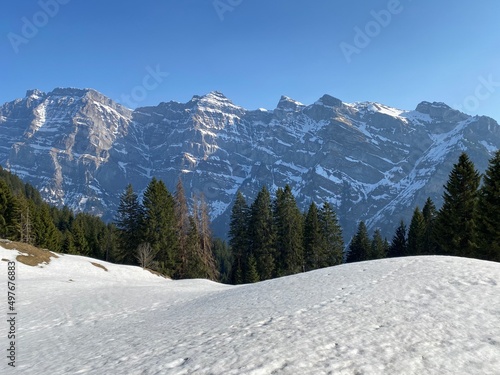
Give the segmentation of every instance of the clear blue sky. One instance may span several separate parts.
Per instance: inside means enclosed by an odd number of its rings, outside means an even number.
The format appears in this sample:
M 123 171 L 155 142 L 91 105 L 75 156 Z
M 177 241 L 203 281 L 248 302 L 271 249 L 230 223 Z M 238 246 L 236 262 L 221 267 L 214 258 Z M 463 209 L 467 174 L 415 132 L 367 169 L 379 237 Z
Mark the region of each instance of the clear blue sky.
M 500 121 L 500 0 L 445 0 L 441 1 L 391 0 L 315 0 L 163 0 L 119 1 L 41 0 L 48 3 L 60 1 L 59 9 L 48 16 L 38 1 L 4 1 L 0 6 L 0 103 L 24 96 L 27 89 L 38 88 L 47 92 L 56 87 L 91 87 L 117 101 L 135 91 L 136 106 L 155 105 L 162 101 L 187 101 L 194 95 L 201 95 L 214 90 L 221 91 L 235 103 L 251 109 L 261 107 L 273 109 L 283 94 L 310 105 L 326 92 L 345 101 L 375 101 L 405 109 L 413 109 L 421 101 L 443 101 L 472 114 L 486 114 Z M 148 77 L 148 67 L 169 73 L 168 77 L 160 77 L 158 83 Z M 368 41 L 355 41 L 356 29 L 369 31 Z M 348 61 L 340 46 L 357 48 Z M 391 13 L 391 19 L 376 20 L 372 12 Z M 27 21 L 39 24 L 34 32 L 25 26 Z M 141 90 L 145 76 L 148 90 Z

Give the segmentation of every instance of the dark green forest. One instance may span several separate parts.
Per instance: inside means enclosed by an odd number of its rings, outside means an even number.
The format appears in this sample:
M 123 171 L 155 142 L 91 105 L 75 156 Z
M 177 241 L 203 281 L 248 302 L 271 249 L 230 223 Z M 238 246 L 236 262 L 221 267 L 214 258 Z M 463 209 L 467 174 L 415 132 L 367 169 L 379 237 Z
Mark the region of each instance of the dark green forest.
M 0 237 L 27 243 L 56 252 L 86 256 L 117 263 L 142 266 L 173 278 L 205 278 L 233 284 L 249 283 L 341 264 L 382 258 L 421 255 L 443 255 L 469 257 L 500 262 L 500 150 L 491 158 L 484 176 L 479 173 L 467 155 L 463 153 L 453 168 L 443 189 L 443 206 L 438 210 L 429 197 L 421 208 L 416 206 L 410 223 L 400 222 L 390 241 L 376 228 L 371 236 L 364 221 L 358 223 L 356 233 L 345 246 L 336 211 L 327 201 L 317 206 L 313 201 L 304 213 L 299 209 L 290 186 L 280 187 L 272 197 L 266 186 L 262 187 L 254 201 L 249 203 L 239 191 L 231 211 L 228 243 L 211 235 L 207 203 L 203 196 L 186 197 L 181 179 L 177 183 L 174 193 L 169 192 L 164 182 L 155 178 L 151 180 L 140 200 L 132 185 L 127 186 L 121 196 L 119 206 L 112 223 L 106 223 L 98 217 L 83 213 L 76 213 L 66 207 L 56 208 L 43 201 L 39 192 L 32 186 L 0 167 Z

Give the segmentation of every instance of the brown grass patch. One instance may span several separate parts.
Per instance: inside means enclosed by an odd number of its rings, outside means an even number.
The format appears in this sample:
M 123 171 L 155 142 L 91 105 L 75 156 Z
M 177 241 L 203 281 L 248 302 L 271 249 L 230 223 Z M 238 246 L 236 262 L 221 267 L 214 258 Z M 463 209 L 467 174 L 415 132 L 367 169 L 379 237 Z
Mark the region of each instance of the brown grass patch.
M 155 275 L 166 279 L 170 279 L 170 278 L 156 271 L 146 268 L 143 270 L 146 270 Z
M 96 267 L 100 268 L 107 272 L 109 270 L 106 267 L 100 264 L 93 262 L 89 262 Z
M 33 266 L 37 266 L 41 264 L 50 264 L 51 257 L 58 258 L 58 255 L 46 249 L 41 249 L 25 243 L 16 242 L 12 241 L 2 241 L 1 246 L 7 249 L 13 250 L 17 250 L 23 254 L 17 256 L 16 260 L 26 265 Z

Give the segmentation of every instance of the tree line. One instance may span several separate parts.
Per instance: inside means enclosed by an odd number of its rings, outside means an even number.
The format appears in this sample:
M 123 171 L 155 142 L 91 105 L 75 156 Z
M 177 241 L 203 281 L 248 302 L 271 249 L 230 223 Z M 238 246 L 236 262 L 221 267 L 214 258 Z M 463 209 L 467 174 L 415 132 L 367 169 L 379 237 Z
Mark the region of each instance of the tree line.
M 132 185 L 128 185 L 121 197 L 115 221 L 118 231 L 118 247 L 117 260 L 121 263 L 141 266 L 152 269 L 173 278 L 206 278 L 214 280 L 219 280 L 218 266 L 215 258 L 207 204 L 202 196 L 193 196 L 192 203 L 192 211 L 189 210 L 186 196 L 181 180 L 177 183 L 175 193 L 171 195 L 163 181 L 153 178 L 148 185 L 143 195 L 142 203 L 134 191 Z
M 116 253 L 116 230 L 112 224 L 106 224 L 99 218 L 89 214 L 81 213 L 76 214 L 66 206 L 61 209 L 54 207 L 43 201 L 39 192 L 31 184 L 24 183 L 21 179 L 0 167 L 0 237 L 15 241 L 20 241 L 53 251 L 71 254 L 88 256 L 99 259 L 113 261 Z
M 174 193 L 170 193 L 163 182 L 153 177 L 140 200 L 132 185 L 128 185 L 122 195 L 114 222 L 106 223 L 96 216 L 84 213 L 75 213 L 67 207 L 59 209 L 44 202 L 36 189 L 0 167 L 0 237 L 28 243 L 58 252 L 88 256 L 99 259 L 149 268 L 174 278 L 206 278 L 231 283 L 249 283 L 350 262 L 401 256 L 437 254 L 470 257 L 500 262 L 500 150 L 490 160 L 486 173 L 482 177 L 464 152 L 453 167 L 444 189 L 442 206 L 438 211 L 429 197 L 422 208 L 415 208 L 409 227 L 401 220 L 390 243 L 377 228 L 370 238 L 365 222 L 359 222 L 356 232 L 345 251 L 342 233 L 335 210 L 327 201 L 318 206 L 313 201 L 305 212 L 300 212 L 290 186 L 277 189 L 274 198 L 264 185 L 249 206 L 239 191 L 232 208 L 228 242 L 212 237 L 207 205 L 203 197 L 192 196 L 189 203 L 180 179 Z
M 352 262 L 389 257 L 424 255 L 443 255 L 469 257 L 500 262 L 500 150 L 489 161 L 488 168 L 483 176 L 478 172 L 466 153 L 461 154 L 458 161 L 454 166 L 444 187 L 442 208 L 438 211 L 429 197 L 422 210 L 417 206 L 414 211 L 409 228 L 401 221 L 389 245 L 386 240 L 382 246 L 379 235 L 376 230 L 371 246 L 365 223 L 360 221 L 356 233 L 350 243 L 347 254 L 346 262 Z M 380 246 L 374 245 L 376 241 Z
M 56 208 L 43 201 L 40 194 L 34 187 L 0 167 L 0 238 L 23 242 L 56 252 L 86 256 L 111 262 L 142 266 L 174 278 L 206 278 L 219 280 L 219 268 L 228 272 L 227 260 L 230 256 L 226 245 L 222 241 L 212 238 L 208 209 L 203 197 L 193 197 L 192 210 L 189 210 L 181 180 L 177 185 L 175 195 L 170 194 L 163 182 L 153 178 L 145 190 L 143 199 L 140 203 L 132 185 L 127 186 L 121 197 L 115 220 L 111 223 L 106 223 L 96 216 L 85 213 L 75 213 L 67 207 Z
M 260 190 L 252 204 L 248 206 L 242 194 L 238 192 L 232 209 L 229 233 L 229 245 L 232 250 L 233 260 L 231 275 L 231 281 L 236 284 L 254 282 L 335 265 L 342 263 L 344 244 L 342 236 L 342 231 L 335 212 L 328 202 L 324 202 L 319 209 L 313 201 L 305 214 L 301 213 L 298 207 L 290 186 L 286 185 L 284 189 L 278 188 L 275 197 L 271 200 L 271 195 L 265 186 Z

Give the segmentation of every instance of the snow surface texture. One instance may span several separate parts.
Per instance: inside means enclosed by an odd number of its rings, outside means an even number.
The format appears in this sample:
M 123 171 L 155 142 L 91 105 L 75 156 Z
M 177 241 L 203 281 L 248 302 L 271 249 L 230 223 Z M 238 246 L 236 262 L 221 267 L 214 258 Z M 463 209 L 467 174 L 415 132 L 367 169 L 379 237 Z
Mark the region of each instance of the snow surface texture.
M 500 374 L 500 264 L 476 260 L 445 257 L 417 257 L 382 260 L 340 266 L 245 286 L 226 286 L 202 280 L 171 281 L 163 279 L 139 268 L 115 265 L 78 256 L 64 255 L 41 267 L 29 267 L 17 262 L 18 352 L 16 371 L 6 371 L 6 358 L 2 360 L 3 373 L 38 374 L 384 374 Z M 0 259 L 14 259 L 18 252 L 0 248 Z M 2 279 L 6 280 L 6 262 L 0 262 Z M 107 271 L 94 266 L 91 261 L 105 266 Z

